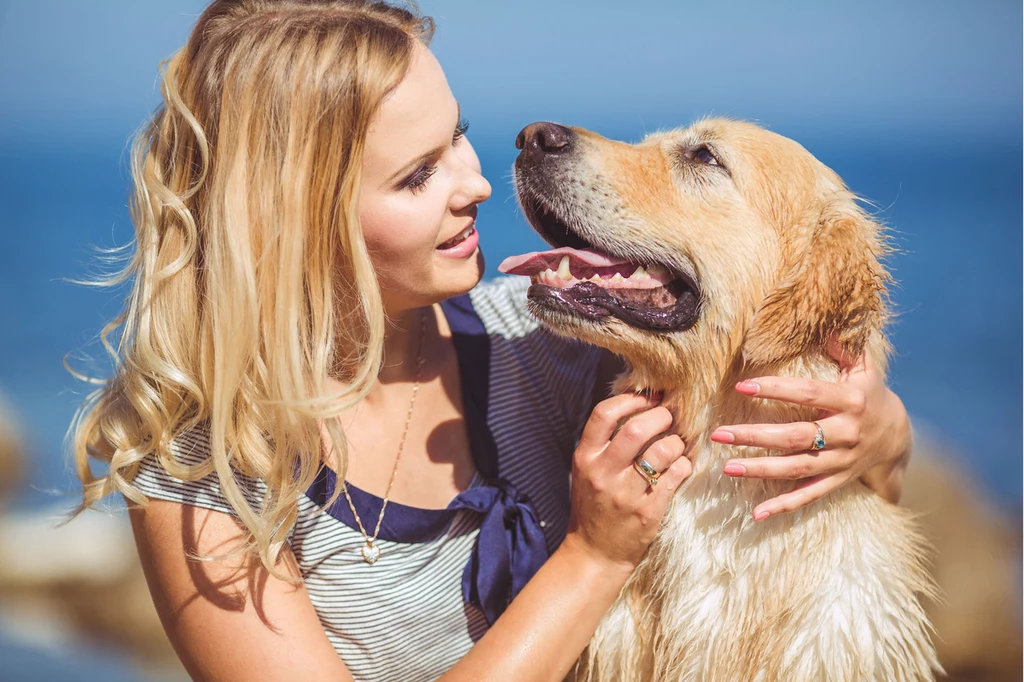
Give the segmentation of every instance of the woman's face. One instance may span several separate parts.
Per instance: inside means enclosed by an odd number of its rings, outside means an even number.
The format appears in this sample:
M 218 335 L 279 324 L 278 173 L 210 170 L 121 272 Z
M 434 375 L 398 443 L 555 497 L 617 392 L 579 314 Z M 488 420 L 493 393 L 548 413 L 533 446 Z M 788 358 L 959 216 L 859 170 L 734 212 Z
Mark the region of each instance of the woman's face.
M 437 302 L 470 290 L 482 277 L 484 264 L 475 227 L 478 204 L 490 197 L 491 187 L 481 174 L 480 162 L 464 134 L 466 128 L 460 121 L 460 112 L 438 61 L 426 48 L 418 44 L 405 80 L 383 101 L 367 135 L 358 210 L 363 234 L 379 279 L 386 312 L 393 315 L 401 311 Z

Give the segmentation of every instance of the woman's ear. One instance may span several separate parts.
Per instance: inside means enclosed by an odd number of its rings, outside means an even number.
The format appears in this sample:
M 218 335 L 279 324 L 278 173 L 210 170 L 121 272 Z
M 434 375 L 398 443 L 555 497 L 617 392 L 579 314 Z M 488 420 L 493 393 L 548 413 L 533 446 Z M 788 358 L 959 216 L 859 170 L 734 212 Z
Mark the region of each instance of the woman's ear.
M 872 334 L 881 332 L 887 317 L 886 286 L 891 279 L 880 261 L 888 252 L 881 226 L 868 219 L 851 201 L 851 206 L 841 207 L 829 206 L 822 214 L 805 252 L 789 260 L 789 275 L 766 296 L 745 337 L 743 351 L 744 364 L 761 366 L 778 364 L 824 348 L 833 334 L 846 352 L 859 356 Z

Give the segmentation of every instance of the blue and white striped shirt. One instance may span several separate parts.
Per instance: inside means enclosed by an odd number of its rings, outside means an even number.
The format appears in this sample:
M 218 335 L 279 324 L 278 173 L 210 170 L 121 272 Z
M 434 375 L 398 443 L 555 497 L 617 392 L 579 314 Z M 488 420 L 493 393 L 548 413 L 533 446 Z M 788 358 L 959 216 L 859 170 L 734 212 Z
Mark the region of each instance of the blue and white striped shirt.
M 365 542 L 343 496 L 323 509 L 336 482 L 332 471 L 325 468 L 299 502 L 299 515 L 289 540 L 308 592 L 326 634 L 356 680 L 418 681 L 436 679 L 463 657 L 490 625 L 477 599 L 466 601 L 463 582 L 485 585 L 504 570 L 501 556 L 507 543 L 494 536 L 504 531 L 511 544 L 522 543 L 532 527 L 535 544 L 551 553 L 565 536 L 569 514 L 569 473 L 573 448 L 587 416 L 600 353 L 596 348 L 556 336 L 542 329 L 526 309 L 526 278 L 501 278 L 481 284 L 468 294 L 441 304 L 452 331 L 460 369 L 467 431 L 477 472 L 469 489 L 458 496 L 447 510 L 426 510 L 389 502 L 378 540 L 382 555 L 373 566 L 364 562 L 361 552 Z M 213 475 L 193 483 L 174 479 L 152 460 L 146 461 L 134 483 L 147 496 L 232 513 Z M 191 463 L 202 461 L 208 449 L 206 435 L 195 431 L 173 444 L 176 457 Z M 349 485 L 349 491 L 361 519 L 377 519 L 382 499 Z M 483 603 L 507 602 L 509 593 L 490 591 Z M 496 512 L 479 508 L 484 499 Z

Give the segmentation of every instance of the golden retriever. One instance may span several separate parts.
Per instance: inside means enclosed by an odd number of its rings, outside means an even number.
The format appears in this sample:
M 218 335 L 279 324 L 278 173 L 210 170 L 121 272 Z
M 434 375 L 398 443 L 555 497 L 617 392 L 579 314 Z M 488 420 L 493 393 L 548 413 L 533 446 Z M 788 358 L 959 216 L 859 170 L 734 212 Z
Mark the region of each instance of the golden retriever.
M 881 228 L 867 217 L 839 177 L 795 142 L 748 123 L 711 118 L 684 129 L 652 135 L 636 145 L 612 141 L 585 130 L 546 123 L 528 125 L 517 139 L 516 191 L 526 217 L 555 250 L 507 259 L 500 270 L 534 278 L 529 293 L 532 312 L 554 331 L 608 348 L 628 361 L 614 389 L 660 388 L 693 460 L 694 471 L 670 505 L 659 536 L 598 629 L 578 668 L 578 678 L 606 681 L 701 680 L 781 682 L 933 679 L 939 668 L 921 598 L 933 592 L 922 539 L 909 514 L 855 482 L 794 513 L 754 523 L 751 510 L 760 502 L 792 488 L 792 481 L 734 480 L 721 472 L 727 458 L 774 454 L 753 449 L 741 451 L 709 441 L 713 428 L 722 424 L 809 421 L 817 418 L 811 409 L 745 397 L 732 390 L 738 381 L 768 374 L 835 381 L 840 370 L 823 349 L 832 336 L 849 352 L 867 353 L 884 372 L 888 347 L 883 331 L 887 316 L 885 242 Z

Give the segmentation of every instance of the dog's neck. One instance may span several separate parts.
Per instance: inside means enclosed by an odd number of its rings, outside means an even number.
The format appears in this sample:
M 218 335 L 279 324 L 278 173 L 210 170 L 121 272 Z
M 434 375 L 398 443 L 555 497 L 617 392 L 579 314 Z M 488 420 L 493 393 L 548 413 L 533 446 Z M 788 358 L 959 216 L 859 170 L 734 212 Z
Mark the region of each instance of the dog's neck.
M 627 371 L 620 376 L 615 385 L 616 393 L 641 389 L 661 390 L 665 393 L 662 403 L 673 415 L 673 430 L 686 442 L 688 454 L 700 470 L 731 457 L 750 457 L 769 453 L 745 447 L 742 455 L 733 447 L 720 446 L 710 441 L 710 435 L 717 427 L 736 424 L 777 423 L 817 419 L 815 410 L 791 404 L 742 395 L 735 390 L 735 384 L 743 380 L 772 375 L 835 381 L 838 375 L 838 366 L 823 353 L 814 357 L 801 358 L 773 367 L 742 367 L 738 361 L 717 368 L 713 363 L 681 362 L 670 368 L 646 366 L 627 362 Z

